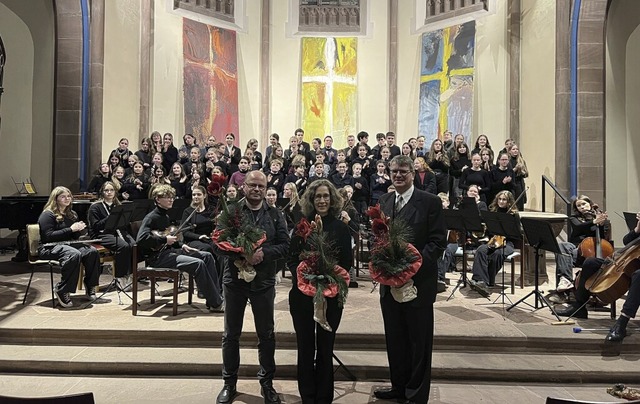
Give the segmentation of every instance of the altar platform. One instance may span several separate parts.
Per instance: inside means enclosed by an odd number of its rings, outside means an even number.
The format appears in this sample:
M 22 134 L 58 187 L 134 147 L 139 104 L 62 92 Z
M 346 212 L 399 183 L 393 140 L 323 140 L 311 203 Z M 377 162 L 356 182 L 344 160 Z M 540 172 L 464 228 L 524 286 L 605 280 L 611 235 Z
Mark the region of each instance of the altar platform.
M 131 301 L 124 294 L 120 305 L 116 292 L 108 293 L 100 302 L 90 303 L 78 291 L 72 309 L 52 309 L 48 267 L 37 269 L 25 306 L 22 301 L 30 272 L 29 263 L 12 263 L 6 255 L 0 259 L 0 372 L 4 373 L 0 386 L 2 394 L 43 395 L 76 392 L 103 385 L 98 402 L 117 402 L 174 401 L 181 397 L 183 402 L 213 402 L 221 385 L 221 340 L 224 314 L 208 313 L 203 301 L 195 297 L 193 305 L 187 305 L 186 293 L 180 294 L 178 316 L 172 316 L 169 297 L 171 284 L 160 282 L 161 293 L 168 294 L 150 305 L 148 285 L 143 288 L 138 317 L 131 314 Z M 640 332 L 632 331 L 622 344 L 604 344 L 606 329 L 613 323 L 608 310 L 590 310 L 588 320 L 578 320 L 572 325 L 552 325 L 556 320 L 548 309 L 533 310 L 524 303 L 507 312 L 508 300 L 503 304 L 496 287 L 489 301 L 468 288 L 459 289 L 450 300 L 446 300 L 460 275 L 455 272 L 448 274 L 452 284 L 447 292 L 439 294 L 435 307 L 435 330 L 432 402 L 513 402 L 515 392 L 520 403 L 544 402 L 546 395 L 597 401 L 615 401 L 604 388 L 623 381 L 639 388 Z M 335 354 L 345 366 L 336 370 L 337 403 L 373 403 L 372 389 L 388 382 L 388 370 L 379 297 L 366 273 L 361 273 L 358 289 L 351 289 L 337 337 Z M 295 381 L 296 342 L 287 302 L 291 279 L 285 277 L 277 287 L 275 312 L 277 340 L 276 361 L 278 365 L 276 386 L 287 403 L 299 402 Z M 241 390 L 247 391 L 244 403 L 261 402 L 255 376 L 258 368 L 256 341 L 251 311 L 248 305 L 241 344 Z M 506 295 L 513 303 L 533 289 L 527 287 Z M 572 332 L 574 327 L 602 329 L 597 331 Z M 103 273 L 100 284 L 107 285 L 111 276 Z M 51 386 L 43 390 L 35 386 Z

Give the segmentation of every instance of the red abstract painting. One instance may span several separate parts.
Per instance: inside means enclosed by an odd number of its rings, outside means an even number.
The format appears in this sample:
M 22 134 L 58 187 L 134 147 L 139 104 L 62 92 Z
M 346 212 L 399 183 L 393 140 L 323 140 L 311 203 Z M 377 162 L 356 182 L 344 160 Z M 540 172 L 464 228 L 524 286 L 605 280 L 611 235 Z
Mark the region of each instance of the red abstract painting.
M 215 136 L 219 141 L 224 141 L 224 136 L 230 132 L 235 134 L 235 142 L 237 146 L 239 137 L 237 60 L 236 47 L 236 32 L 211 26 L 187 19 L 183 19 L 183 48 L 184 62 L 183 77 L 185 133 L 192 133 L 196 138 L 198 144 L 205 144 L 206 139 L 211 135 Z

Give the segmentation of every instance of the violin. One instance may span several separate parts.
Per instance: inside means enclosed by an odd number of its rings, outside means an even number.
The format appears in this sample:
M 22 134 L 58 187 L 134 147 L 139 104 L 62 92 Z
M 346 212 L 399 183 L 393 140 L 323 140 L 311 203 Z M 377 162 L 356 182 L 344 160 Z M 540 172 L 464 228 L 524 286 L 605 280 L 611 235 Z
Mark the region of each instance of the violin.
M 578 254 L 581 259 L 580 261 L 588 257 L 607 258 L 612 256 L 614 251 L 613 247 L 606 237 L 607 227 L 609 228 L 608 232 L 610 232 L 610 222 L 607 218 L 602 225 L 605 229 L 605 238 L 603 239 L 600 233 L 600 225 L 596 226 L 595 237 L 587 237 L 578 245 Z M 595 203 L 592 211 L 586 212 L 585 217 L 595 221 L 597 214 L 604 214 Z
M 611 259 L 606 260 L 598 272 L 593 275 L 586 281 L 585 286 L 591 293 L 597 296 L 599 300 L 606 304 L 613 303 L 627 292 L 630 286 L 633 273 L 640 268 L 640 236 L 631 243 L 618 252 L 618 256 Z

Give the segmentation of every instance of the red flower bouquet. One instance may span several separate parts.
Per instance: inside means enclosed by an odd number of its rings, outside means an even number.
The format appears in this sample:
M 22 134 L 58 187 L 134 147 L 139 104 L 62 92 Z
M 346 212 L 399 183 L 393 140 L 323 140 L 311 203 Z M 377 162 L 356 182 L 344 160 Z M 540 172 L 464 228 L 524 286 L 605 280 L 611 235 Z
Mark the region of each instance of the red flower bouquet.
M 223 193 L 225 189 L 226 176 L 217 174 L 212 174 L 210 183 L 208 184 L 207 189 L 208 194 L 215 197 L 220 197 Z
M 328 331 L 333 331 L 326 318 L 326 298 L 338 297 L 339 308 L 343 306 L 346 300 L 350 278 L 347 270 L 341 267 L 337 263 L 335 248 L 322 229 L 322 220 L 317 214 L 315 220 L 310 223 L 305 217 L 296 225 L 296 235 L 300 236 L 310 248 L 300 254 L 301 261 L 297 268 L 297 286 L 302 293 L 313 298 L 314 306 L 314 320 Z
M 226 204 L 223 195 L 220 199 L 223 208 L 217 218 L 217 226 L 213 233 L 212 238 L 217 247 L 224 251 L 233 252 L 241 254 L 243 258 L 233 261 L 238 269 L 238 278 L 250 282 L 255 278 L 256 274 L 255 268 L 248 263 L 253 255 L 256 249 L 266 241 L 266 234 L 264 230 L 256 226 L 248 214 L 244 212 L 240 203 Z
M 417 295 L 417 291 L 413 285 L 412 277 L 416 274 L 422 264 L 422 257 L 419 251 L 411 244 L 407 242 L 410 235 L 410 229 L 402 220 L 391 221 L 380 208 L 380 204 L 368 209 L 366 213 L 372 220 L 372 231 L 374 238 L 369 265 L 370 274 L 373 280 L 381 284 L 390 286 L 395 299 L 402 302 L 413 300 Z

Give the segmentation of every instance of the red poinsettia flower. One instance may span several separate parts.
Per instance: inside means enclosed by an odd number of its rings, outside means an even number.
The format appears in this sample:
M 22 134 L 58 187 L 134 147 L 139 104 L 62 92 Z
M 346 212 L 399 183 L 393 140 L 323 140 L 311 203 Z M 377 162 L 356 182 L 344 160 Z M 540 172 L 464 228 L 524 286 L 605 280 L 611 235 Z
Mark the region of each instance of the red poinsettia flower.
M 383 213 L 381 209 L 380 204 L 376 204 L 375 206 L 372 206 L 367 209 L 366 214 L 368 216 L 372 219 L 383 219 L 385 218 L 385 214 Z
M 217 174 L 213 174 L 211 177 L 211 181 L 208 186 L 207 189 L 208 194 L 215 196 L 220 196 L 224 190 L 224 186 L 226 182 L 226 176 Z
M 377 218 L 372 220 L 372 230 L 373 234 L 377 237 L 381 237 L 389 233 L 389 227 L 386 222 L 386 221 L 380 218 Z
M 312 225 L 306 218 L 302 218 L 296 226 L 296 232 L 295 234 L 303 238 L 306 243 L 309 236 L 310 236 L 313 231 L 314 227 Z
M 422 257 L 419 251 L 411 244 L 407 244 L 407 251 L 411 258 L 411 263 L 406 266 L 402 271 L 393 275 L 378 268 L 376 268 L 373 262 L 369 262 L 369 271 L 372 279 L 381 284 L 396 287 L 402 286 L 417 273 L 422 264 Z
M 334 282 L 326 283 L 320 283 L 311 281 L 304 276 L 308 274 L 316 274 L 315 268 L 315 264 L 303 259 L 297 267 L 297 284 L 300 291 L 307 296 L 314 297 L 316 294 L 318 287 L 323 288 L 322 293 L 324 297 L 331 298 L 336 297 L 340 290 L 339 284 Z M 350 277 L 347 271 L 338 265 L 336 265 L 333 270 L 334 275 L 342 278 L 347 285 L 350 283 Z

